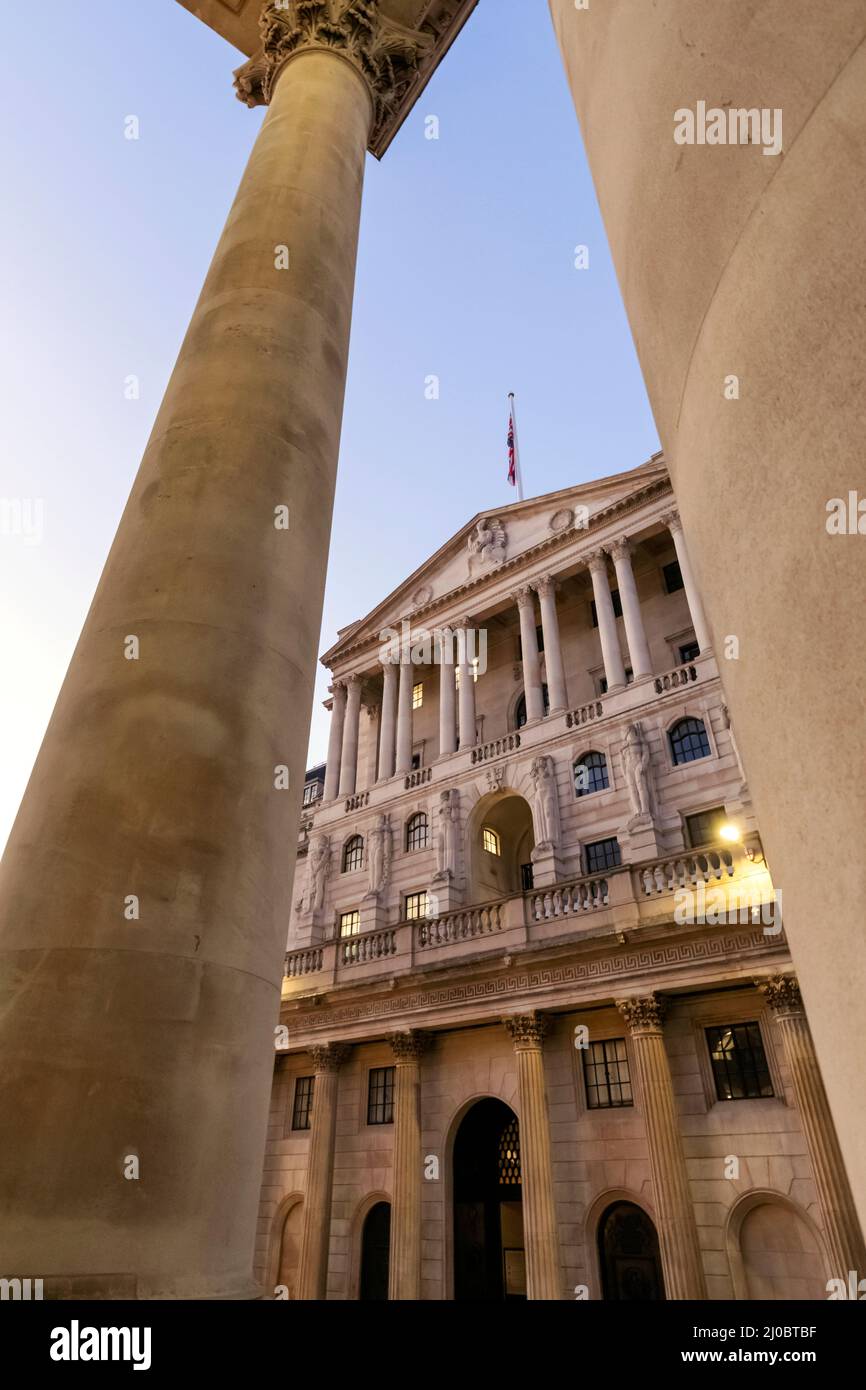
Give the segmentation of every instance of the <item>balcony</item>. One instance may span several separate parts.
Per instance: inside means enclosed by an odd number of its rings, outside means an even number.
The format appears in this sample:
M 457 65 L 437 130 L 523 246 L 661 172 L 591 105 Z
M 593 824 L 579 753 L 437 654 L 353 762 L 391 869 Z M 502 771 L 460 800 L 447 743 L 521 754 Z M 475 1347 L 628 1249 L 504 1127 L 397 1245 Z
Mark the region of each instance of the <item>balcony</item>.
M 583 937 L 631 934 L 672 924 L 684 927 L 763 924 L 770 942 L 780 937 L 781 927 L 772 883 L 756 837 L 744 846 L 721 845 L 611 870 L 604 876 L 586 876 L 486 903 L 470 905 L 436 918 L 400 922 L 382 929 L 288 952 L 285 959 L 284 999 L 376 978 L 390 979 L 424 967 L 449 965 L 484 956 L 518 953 L 538 947 L 569 943 Z

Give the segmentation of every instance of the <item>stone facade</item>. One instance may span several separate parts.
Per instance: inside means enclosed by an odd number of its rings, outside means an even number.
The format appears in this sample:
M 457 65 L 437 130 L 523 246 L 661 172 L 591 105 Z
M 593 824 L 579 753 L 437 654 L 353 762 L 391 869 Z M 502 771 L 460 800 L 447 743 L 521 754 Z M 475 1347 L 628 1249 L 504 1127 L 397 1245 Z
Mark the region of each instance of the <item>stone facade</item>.
M 268 1290 L 303 1298 L 826 1297 L 826 1280 L 862 1266 L 862 1244 L 772 886 L 663 458 L 656 456 L 638 470 L 478 516 L 322 658 L 333 673 L 331 741 L 322 801 L 306 808 L 290 929 L 258 1235 L 258 1276 Z M 487 1117 L 500 1142 L 499 1179 L 476 1195 Z M 502 1166 L 506 1136 L 519 1150 L 519 1180 Z M 453 664 L 441 659 L 457 630 Z

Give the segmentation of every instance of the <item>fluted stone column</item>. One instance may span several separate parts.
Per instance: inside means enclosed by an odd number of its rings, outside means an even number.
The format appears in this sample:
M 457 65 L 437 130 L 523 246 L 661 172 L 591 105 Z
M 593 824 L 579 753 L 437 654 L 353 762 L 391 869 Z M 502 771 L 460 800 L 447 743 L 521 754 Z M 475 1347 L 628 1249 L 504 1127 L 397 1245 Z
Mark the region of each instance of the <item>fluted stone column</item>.
M 340 797 L 352 795 L 357 789 L 357 780 L 362 682 L 359 676 L 353 674 L 347 678 L 347 703 L 344 723 L 340 767 L 339 793 Z
M 519 1124 L 522 1188 L 522 1205 L 527 1273 L 527 1297 L 531 1300 L 559 1300 L 562 1296 L 558 1231 L 554 1196 L 548 1109 L 544 1074 L 543 1041 L 546 1030 L 546 1020 L 534 1013 L 503 1018 L 503 1022 L 511 1037 L 517 1059 L 520 1109 Z
M 422 1167 L 420 1110 L 420 1059 L 430 1043 L 426 1034 L 410 1031 L 395 1035 L 390 1039 L 395 1059 L 394 1136 L 389 1275 L 389 1300 L 419 1300 L 421 1296 L 421 1213 Z
M 298 1273 L 298 1300 L 322 1300 L 326 1295 L 331 1215 L 335 1135 L 339 1077 L 339 1070 L 351 1049 L 339 1043 L 310 1048 L 315 1070 L 315 1075 L 302 1229 Z
M 544 717 L 544 700 L 539 668 L 539 655 L 537 638 L 534 595 L 530 586 L 526 585 L 514 593 L 513 597 L 518 607 L 520 627 L 524 691 L 528 721 L 540 719 Z
M 474 747 L 477 741 L 477 726 L 474 673 L 469 658 L 469 644 L 467 638 L 467 632 L 470 625 L 468 620 L 457 628 L 457 652 L 459 680 L 459 750 Z
M 848 1281 L 848 1271 L 858 1271 L 858 1278 L 866 1277 L 866 1252 L 855 1208 L 798 983 L 793 975 L 757 980 L 756 984 L 769 1003 L 781 1034 L 799 1112 L 810 1155 L 832 1267 L 832 1277 Z
M 440 639 L 439 668 L 440 685 L 439 690 L 439 752 L 440 756 L 455 752 L 457 744 L 456 709 L 456 668 L 453 657 L 453 638 Z
M 666 1297 L 671 1300 L 703 1299 L 707 1297 L 695 1217 L 686 1168 L 669 1064 L 663 1037 L 663 1008 L 660 1000 L 652 995 L 642 998 L 617 1001 L 617 1007 L 628 1024 L 643 1103 L 655 1199 L 656 1220 L 664 1277 Z
M 343 735 L 347 698 L 346 683 L 336 680 L 331 688 L 332 704 L 325 782 L 323 792 L 323 801 L 327 802 L 336 798 L 339 793 Z
M 396 740 L 396 774 L 400 775 L 411 772 L 413 748 L 413 690 L 415 675 L 415 668 L 411 661 L 402 661 L 400 666 Z
M 682 577 L 689 610 L 698 644 L 702 653 L 711 649 L 712 643 L 700 595 L 691 562 L 681 520 L 678 511 L 671 511 L 663 519 L 669 530 L 673 540 Z
M 635 681 L 652 675 L 652 666 L 631 559 L 631 548 L 628 538 L 624 536 L 610 547 L 610 553 L 614 563 L 623 612 L 623 617 L 632 669 Z
M 556 599 L 557 580 L 548 574 L 536 582 L 535 587 L 539 596 L 544 642 L 546 672 L 551 712 L 568 708 L 568 697 L 563 662 Z
M 383 694 L 381 712 L 378 771 L 378 781 L 384 781 L 392 777 L 395 772 L 396 728 L 396 715 L 398 668 L 394 662 L 383 662 Z
M 608 578 L 606 555 L 603 550 L 598 550 L 586 558 L 592 581 L 605 673 L 609 692 L 626 684 L 625 669 L 620 649 L 612 598 Z
M 0 1033 L 3 1062 L 0 1127 L 16 1141 L 0 1145 L 0 1208 L 4 1273 L 36 1271 L 97 1294 L 121 1286 L 134 1297 L 236 1297 L 253 1296 L 252 1256 L 273 1064 L 273 1023 L 277 1014 L 315 673 L 346 372 L 365 154 L 374 113 L 371 72 L 352 60 L 353 33 L 347 53 L 310 46 L 270 69 L 269 106 L 188 330 L 8 843 L 0 874 Z M 139 1180 L 123 1176 L 131 1153 L 139 1158 Z

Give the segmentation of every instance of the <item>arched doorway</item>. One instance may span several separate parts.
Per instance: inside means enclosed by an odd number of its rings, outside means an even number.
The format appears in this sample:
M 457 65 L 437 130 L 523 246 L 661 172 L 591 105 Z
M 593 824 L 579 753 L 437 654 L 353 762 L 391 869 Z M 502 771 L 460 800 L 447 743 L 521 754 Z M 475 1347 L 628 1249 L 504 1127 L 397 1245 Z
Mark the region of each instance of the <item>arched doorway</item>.
M 362 1231 L 359 1299 L 363 1301 L 386 1301 L 388 1297 L 389 1269 L 390 1227 L 391 1208 L 389 1203 L 383 1201 L 375 1204 L 366 1215 Z
M 516 1114 L 499 1099 L 486 1098 L 475 1103 L 462 1120 L 455 1139 L 453 1157 L 454 1222 L 454 1296 L 456 1301 L 497 1301 L 525 1299 L 526 1291 L 519 1125 Z
M 287 1288 L 289 1300 L 297 1298 L 297 1281 L 303 1220 L 303 1202 L 299 1199 L 290 1204 L 283 1221 L 279 1239 L 279 1252 L 274 1285 Z
M 657 1235 L 651 1218 L 634 1203 L 619 1200 L 606 1209 L 599 1222 L 598 1240 L 603 1296 L 606 1301 L 661 1301 L 665 1297 Z
M 827 1300 L 825 1263 L 817 1236 L 792 1204 L 770 1200 L 744 1204 L 745 1213 L 737 1223 L 741 1276 L 737 1279 L 735 1270 L 735 1291 L 738 1297 L 754 1300 Z
M 469 824 L 469 844 L 471 887 L 471 902 L 478 903 L 513 895 L 531 887 L 531 854 L 535 844 L 532 811 L 524 797 L 512 791 L 505 790 L 483 796 L 472 812 Z

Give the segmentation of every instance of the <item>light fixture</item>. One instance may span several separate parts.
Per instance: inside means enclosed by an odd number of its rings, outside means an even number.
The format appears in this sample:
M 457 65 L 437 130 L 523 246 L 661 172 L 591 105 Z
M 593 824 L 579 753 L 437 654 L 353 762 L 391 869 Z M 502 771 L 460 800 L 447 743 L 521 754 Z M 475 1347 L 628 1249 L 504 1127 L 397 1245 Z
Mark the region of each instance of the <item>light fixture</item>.
M 719 835 L 722 840 L 729 843 L 735 843 L 740 841 L 740 833 L 736 826 L 729 822 L 725 822 L 719 828 Z

